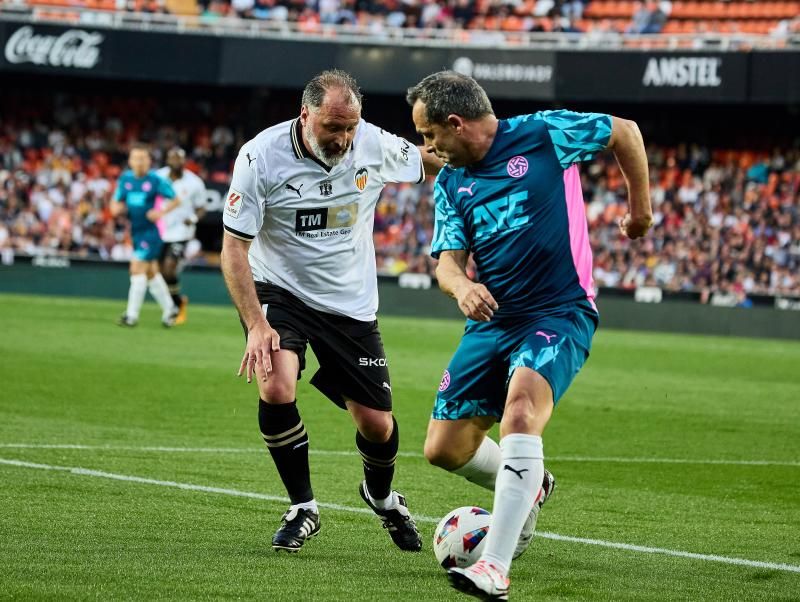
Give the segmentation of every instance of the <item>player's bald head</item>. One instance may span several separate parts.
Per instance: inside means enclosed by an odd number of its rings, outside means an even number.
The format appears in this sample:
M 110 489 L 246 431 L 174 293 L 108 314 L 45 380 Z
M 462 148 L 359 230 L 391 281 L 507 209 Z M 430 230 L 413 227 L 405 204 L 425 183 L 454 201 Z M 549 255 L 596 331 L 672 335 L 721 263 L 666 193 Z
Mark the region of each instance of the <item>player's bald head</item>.
M 313 78 L 307 83 L 302 96 L 302 104 L 310 111 L 317 111 L 324 105 L 329 105 L 360 110 L 362 102 L 362 95 L 355 79 L 347 72 L 336 69 L 324 71 Z
M 185 159 L 185 151 L 180 147 L 175 146 L 169 149 L 167 153 L 167 158 L 178 159 Z
M 166 162 L 174 174 L 180 175 L 181 174 L 185 164 L 185 151 L 180 147 L 176 146 L 169 149 L 166 156 Z

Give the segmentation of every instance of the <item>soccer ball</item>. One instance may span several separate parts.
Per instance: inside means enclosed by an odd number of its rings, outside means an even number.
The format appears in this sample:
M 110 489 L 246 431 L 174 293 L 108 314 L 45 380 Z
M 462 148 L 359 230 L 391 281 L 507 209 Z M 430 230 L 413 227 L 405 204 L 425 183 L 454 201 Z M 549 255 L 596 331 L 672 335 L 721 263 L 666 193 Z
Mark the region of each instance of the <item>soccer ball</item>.
M 433 540 L 433 547 L 435 556 L 439 564 L 446 570 L 453 567 L 466 567 L 475 563 L 479 558 L 482 552 L 491 521 L 491 515 L 487 510 L 472 506 L 458 508 L 447 514 L 437 525 Z

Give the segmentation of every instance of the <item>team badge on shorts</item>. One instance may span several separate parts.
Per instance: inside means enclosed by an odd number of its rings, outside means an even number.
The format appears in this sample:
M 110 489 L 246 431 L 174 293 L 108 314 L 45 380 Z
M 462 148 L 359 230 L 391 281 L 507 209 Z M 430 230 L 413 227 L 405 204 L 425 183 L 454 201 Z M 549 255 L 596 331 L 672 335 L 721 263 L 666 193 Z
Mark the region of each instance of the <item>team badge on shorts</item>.
M 438 388 L 439 392 L 444 392 L 449 387 L 451 380 L 450 374 L 448 370 L 445 370 L 442 379 Z
M 507 168 L 507 172 L 511 177 L 518 178 L 526 174 L 529 166 L 526 158 L 522 156 L 515 156 L 508 161 Z
M 367 184 L 368 180 L 368 172 L 367 168 L 363 168 L 358 169 L 354 176 L 355 184 L 359 191 L 363 192 Z

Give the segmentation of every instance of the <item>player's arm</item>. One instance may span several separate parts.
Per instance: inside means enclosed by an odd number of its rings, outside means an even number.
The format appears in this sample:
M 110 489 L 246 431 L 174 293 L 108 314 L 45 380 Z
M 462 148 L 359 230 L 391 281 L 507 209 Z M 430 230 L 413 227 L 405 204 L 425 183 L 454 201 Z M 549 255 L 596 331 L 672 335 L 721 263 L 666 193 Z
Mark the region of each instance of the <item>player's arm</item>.
M 158 176 L 158 193 L 164 198 L 170 200 L 162 205 L 161 209 L 152 209 L 147 212 L 147 217 L 151 222 L 155 222 L 181 205 L 181 201 L 176 195 L 172 186 L 166 179 Z
M 247 347 L 236 376 L 241 376 L 246 370 L 248 383 L 252 381 L 252 375 L 254 371 L 257 377 L 264 382 L 272 371 L 272 353 L 278 353 L 280 349 L 280 336 L 269 324 L 258 300 L 248 258 L 250 242 L 238 238 L 226 231 L 224 235 L 221 262 L 224 279 L 230 295 L 247 329 Z
M 112 217 L 116 218 L 126 210 L 125 199 L 125 192 L 121 180 L 123 178 L 119 178 L 109 206 Z
M 158 209 L 152 209 L 147 212 L 147 218 L 152 222 L 156 222 L 167 214 L 176 209 L 182 203 L 178 197 L 174 197 L 165 204 L 164 204 Z
M 247 372 L 247 383 L 251 382 L 253 373 L 265 382 L 272 371 L 272 355 L 280 351 L 280 336 L 269 324 L 258 300 L 248 257 L 251 242 L 263 225 L 263 205 L 259 198 L 257 190 L 257 176 L 258 162 L 251 166 L 244 146 L 235 163 L 231 186 L 225 201 L 223 217 L 224 233 L 221 265 L 224 278 L 231 297 L 247 329 L 247 340 L 246 349 L 238 371 L 238 377 Z
M 443 164 L 435 156 L 425 152 L 423 147 L 414 146 L 405 139 L 373 126 L 369 126 L 380 132 L 378 134 L 383 156 L 383 161 L 381 167 L 381 177 L 386 182 L 399 182 L 422 183 L 427 175 L 437 175 Z
M 490 321 L 498 305 L 494 298 L 484 285 L 473 281 L 466 275 L 466 269 L 469 253 L 465 250 L 441 251 L 436 272 L 438 283 L 442 291 L 457 300 L 459 308 L 465 316 L 473 320 L 486 322 Z
M 198 178 L 197 187 L 193 195 L 192 204 L 194 214 L 186 218 L 186 225 L 195 225 L 202 219 L 206 212 L 205 206 L 207 197 L 206 189 L 202 182 Z
M 653 224 L 653 215 L 650 198 L 648 161 L 642 136 L 637 124 L 633 121 L 612 116 L 612 130 L 608 146 L 613 152 L 627 183 L 629 211 L 620 222 L 620 230 L 629 238 L 634 239 L 644 236 Z
M 445 178 L 440 174 L 434 185 L 434 206 L 435 210 L 434 231 L 431 247 L 431 255 L 439 261 L 436 270 L 436 276 L 441 290 L 458 301 L 459 308 L 468 318 L 478 321 L 489 321 L 499 306 L 484 285 L 472 281 L 466 274 L 466 268 L 469 255 L 469 240 L 463 217 L 459 209 L 449 196 L 446 189 Z
M 633 239 L 643 236 L 652 225 L 652 211 L 650 203 L 648 165 L 642 136 L 635 122 L 605 114 L 595 113 L 579 113 L 566 110 L 555 110 L 538 112 L 533 118 L 544 120 L 558 159 L 563 168 L 567 169 L 574 163 L 591 160 L 597 153 L 607 148 L 612 150 L 625 177 L 629 196 L 629 212 L 619 225 L 623 233 Z

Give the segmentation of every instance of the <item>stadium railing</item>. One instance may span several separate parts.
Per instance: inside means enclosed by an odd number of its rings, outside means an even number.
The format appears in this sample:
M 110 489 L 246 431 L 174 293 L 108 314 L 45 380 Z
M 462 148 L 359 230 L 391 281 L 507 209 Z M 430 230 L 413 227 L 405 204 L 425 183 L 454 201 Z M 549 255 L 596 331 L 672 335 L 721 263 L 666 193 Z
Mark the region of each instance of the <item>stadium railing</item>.
M 344 42 L 368 42 L 372 44 L 427 46 L 467 46 L 481 48 L 591 49 L 611 49 L 710 50 L 731 51 L 757 49 L 800 49 L 800 35 L 774 36 L 759 34 L 733 33 L 674 34 L 624 34 L 604 32 L 563 33 L 491 31 L 455 29 L 384 28 L 380 33 L 361 25 L 338 25 L 250 20 L 230 17 L 181 16 L 168 14 L 101 11 L 76 8 L 6 4 L 0 6 L 0 21 L 39 23 L 67 23 L 139 31 L 154 31 L 176 33 L 201 33 L 217 35 L 287 39 L 336 40 Z

